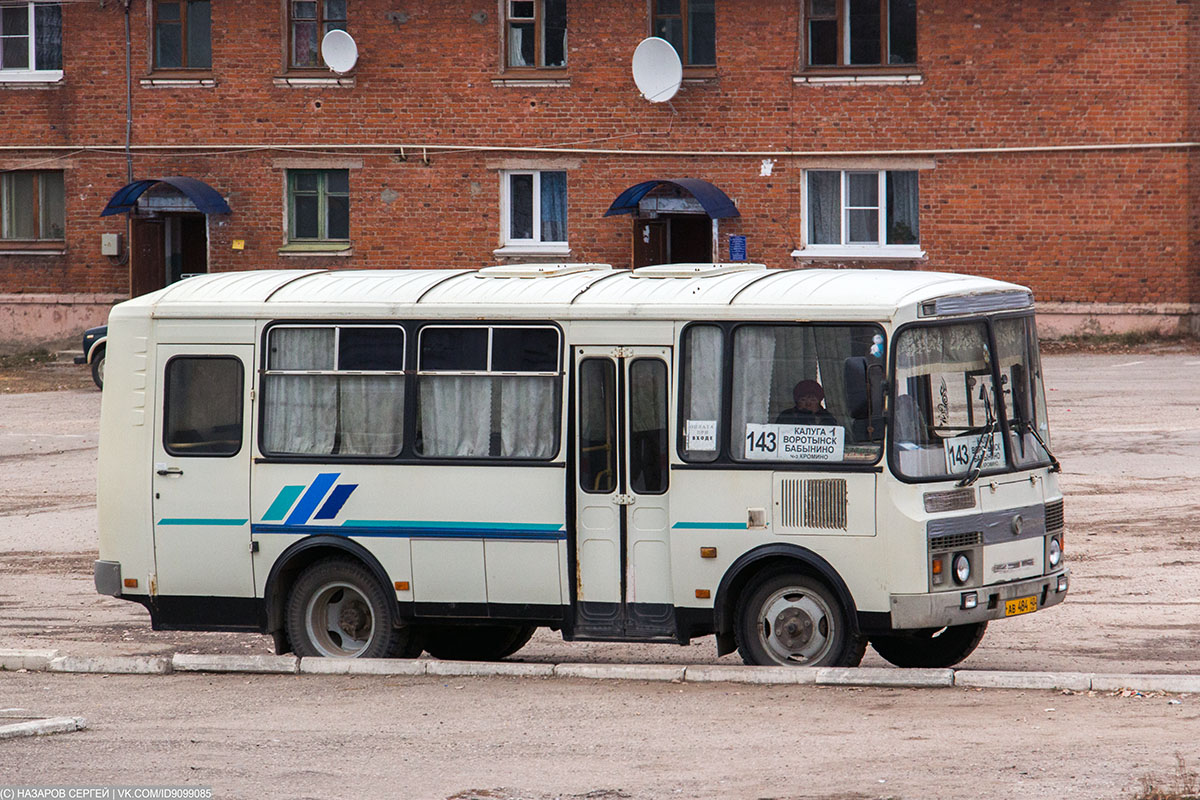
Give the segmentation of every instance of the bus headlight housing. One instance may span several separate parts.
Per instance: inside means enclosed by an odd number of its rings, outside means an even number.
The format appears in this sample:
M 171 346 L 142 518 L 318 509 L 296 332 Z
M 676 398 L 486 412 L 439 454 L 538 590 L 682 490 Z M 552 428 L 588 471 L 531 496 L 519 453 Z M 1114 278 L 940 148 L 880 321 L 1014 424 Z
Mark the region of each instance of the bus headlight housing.
M 970 579 L 972 570 L 970 558 L 968 554 L 959 552 L 953 557 L 952 564 L 952 570 L 955 581 L 960 585 L 967 583 Z
M 1060 540 L 1058 536 L 1051 536 L 1047 548 L 1047 557 L 1048 563 L 1051 568 L 1056 568 L 1061 564 L 1062 558 L 1062 548 Z

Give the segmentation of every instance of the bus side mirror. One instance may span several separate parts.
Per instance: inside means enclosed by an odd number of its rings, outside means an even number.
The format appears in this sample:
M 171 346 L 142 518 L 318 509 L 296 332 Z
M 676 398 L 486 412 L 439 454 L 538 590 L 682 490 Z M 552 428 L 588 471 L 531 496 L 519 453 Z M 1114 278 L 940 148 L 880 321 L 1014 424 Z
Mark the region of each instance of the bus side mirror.
M 877 363 L 868 364 L 866 357 L 850 357 L 844 361 L 844 381 L 847 409 L 852 419 L 866 419 L 883 414 L 884 377 L 884 367 Z

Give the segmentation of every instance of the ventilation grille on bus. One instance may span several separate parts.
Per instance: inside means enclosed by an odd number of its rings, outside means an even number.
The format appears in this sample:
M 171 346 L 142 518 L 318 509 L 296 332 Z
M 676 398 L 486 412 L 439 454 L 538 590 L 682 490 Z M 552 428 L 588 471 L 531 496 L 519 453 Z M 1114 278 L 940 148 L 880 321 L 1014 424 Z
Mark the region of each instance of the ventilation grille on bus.
M 847 485 L 845 479 L 783 479 L 780 483 L 780 522 L 782 528 L 797 528 L 847 530 Z
M 970 548 L 979 545 L 982 541 L 982 532 L 971 532 L 948 534 L 931 537 L 929 541 L 930 552 L 937 552 Z
M 1045 505 L 1045 528 L 1047 532 L 1055 531 L 1064 527 L 1064 514 L 1063 501 L 1061 499 Z

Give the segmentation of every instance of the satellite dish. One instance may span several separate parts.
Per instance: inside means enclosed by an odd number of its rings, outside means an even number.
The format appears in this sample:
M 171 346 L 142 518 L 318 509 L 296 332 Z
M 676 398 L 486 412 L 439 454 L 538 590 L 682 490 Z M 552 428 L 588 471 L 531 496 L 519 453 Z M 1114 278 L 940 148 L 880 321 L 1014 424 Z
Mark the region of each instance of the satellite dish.
M 674 47 L 664 39 L 656 37 L 648 37 L 639 43 L 634 53 L 632 61 L 632 70 L 635 83 L 645 99 L 653 103 L 666 102 L 673 98 L 680 88 L 683 74 L 681 60 Z
M 340 30 L 331 30 L 323 38 L 321 45 L 321 54 L 324 61 L 331 71 L 340 74 L 349 73 L 354 67 L 358 58 L 358 48 L 353 38 L 347 32 Z

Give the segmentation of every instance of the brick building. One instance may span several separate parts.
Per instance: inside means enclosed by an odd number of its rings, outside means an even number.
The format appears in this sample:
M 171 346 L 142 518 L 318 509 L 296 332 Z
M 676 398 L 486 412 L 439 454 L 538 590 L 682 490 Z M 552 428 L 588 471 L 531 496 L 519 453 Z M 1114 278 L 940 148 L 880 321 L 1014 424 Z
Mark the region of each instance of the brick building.
M 846 266 L 960 271 L 1022 282 L 1034 288 L 1045 325 L 1057 328 L 1190 327 L 1200 303 L 1197 263 L 1197 9 L 1185 0 L 1017 0 L 1003 4 L 936 0 L 469 0 L 420 3 L 332 0 L 77 0 L 58 3 L 0 1 L 0 343 L 9 345 L 63 338 L 102 320 L 110 304 L 193 272 L 272 268 L 472 268 L 501 261 L 562 260 L 631 264 L 729 257 L 730 236 L 745 237 L 746 258 L 776 267 Z M 647 102 L 634 83 L 629 62 L 639 42 L 652 34 L 671 40 L 683 63 L 683 85 L 669 102 Z M 699 194 L 662 183 L 624 215 L 604 216 L 619 194 L 642 181 L 678 178 L 703 180 L 735 202 L 738 215 L 711 219 Z M 355 68 L 341 76 L 324 67 L 317 42 L 330 29 L 347 30 L 359 48 Z M 127 183 L 175 176 L 196 179 L 216 191 L 207 195 L 159 181 L 129 202 L 130 213 L 99 214 Z

